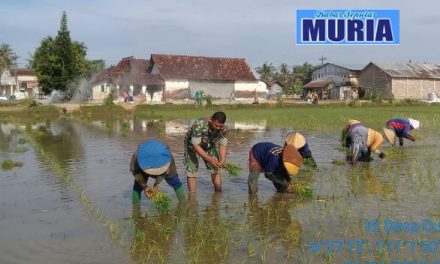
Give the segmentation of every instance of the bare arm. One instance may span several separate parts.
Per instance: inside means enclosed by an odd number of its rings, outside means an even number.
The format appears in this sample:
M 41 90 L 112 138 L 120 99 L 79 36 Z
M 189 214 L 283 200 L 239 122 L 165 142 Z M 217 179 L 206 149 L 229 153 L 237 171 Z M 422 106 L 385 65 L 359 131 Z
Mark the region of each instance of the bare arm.
M 203 148 L 198 144 L 194 144 L 193 146 L 196 153 L 200 156 L 205 160 L 216 168 L 220 168 L 221 166 L 220 162 L 214 157 L 211 156 L 203 150 Z
M 226 160 L 227 149 L 227 145 L 220 145 L 220 163 L 225 164 Z
M 416 138 L 412 135 L 408 133 L 406 136 L 406 138 L 414 142 L 416 141 Z

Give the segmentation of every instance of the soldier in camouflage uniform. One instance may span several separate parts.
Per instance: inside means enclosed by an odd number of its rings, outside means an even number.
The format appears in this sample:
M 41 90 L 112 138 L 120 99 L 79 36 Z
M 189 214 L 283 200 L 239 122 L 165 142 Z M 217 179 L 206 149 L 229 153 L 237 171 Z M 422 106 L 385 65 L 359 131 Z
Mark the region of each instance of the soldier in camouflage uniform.
M 187 180 L 189 192 L 193 194 L 196 190 L 196 175 L 199 166 L 198 157 L 199 156 L 203 159 L 208 170 L 211 174 L 212 182 L 216 191 L 221 191 L 221 176 L 218 170 L 224 165 L 226 158 L 227 134 L 227 129 L 224 125 L 226 118 L 225 112 L 215 112 L 211 118 L 207 117 L 203 117 L 196 121 L 193 124 L 186 134 L 184 141 L 184 158 L 183 162 L 185 166 L 188 178 Z M 220 146 L 218 151 L 216 147 L 218 142 Z

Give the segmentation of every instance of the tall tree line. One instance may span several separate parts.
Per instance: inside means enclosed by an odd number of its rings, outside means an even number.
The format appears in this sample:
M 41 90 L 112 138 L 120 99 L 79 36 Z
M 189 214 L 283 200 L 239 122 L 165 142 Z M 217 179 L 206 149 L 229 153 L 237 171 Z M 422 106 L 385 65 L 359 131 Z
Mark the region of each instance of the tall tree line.
M 278 68 L 274 66 L 270 63 L 265 62 L 261 67 L 256 67 L 256 72 L 260 75 L 260 79 L 266 82 L 277 81 L 283 85 L 284 93 L 288 95 L 295 94 L 301 95 L 303 92 L 303 85 L 311 80 L 311 72 L 317 67 L 307 62 L 301 65 L 295 65 L 290 67 L 285 63 L 281 64 Z
M 91 66 L 90 62 L 86 59 L 87 49 L 84 44 L 76 41 L 72 41 L 69 30 L 68 29 L 66 12 L 64 11 L 61 18 L 60 28 L 56 37 L 47 36 L 42 40 L 40 45 L 36 50 L 33 56 L 31 63 L 32 68 L 35 70 L 40 85 L 44 93 L 49 93 L 53 90 L 68 92 L 70 87 L 76 85 L 76 81 L 83 77 L 87 77 Z

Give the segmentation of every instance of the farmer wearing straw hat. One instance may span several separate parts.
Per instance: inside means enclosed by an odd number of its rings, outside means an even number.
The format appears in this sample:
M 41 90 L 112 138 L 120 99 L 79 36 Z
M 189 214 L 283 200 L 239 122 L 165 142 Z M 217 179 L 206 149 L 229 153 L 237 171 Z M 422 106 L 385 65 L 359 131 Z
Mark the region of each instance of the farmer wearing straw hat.
M 220 169 L 225 164 L 227 147 L 227 128 L 224 124 L 226 121 L 226 114 L 220 111 L 213 114 L 212 117 L 204 117 L 194 122 L 187 132 L 184 141 L 184 156 L 183 163 L 186 168 L 188 189 L 190 193 L 196 193 L 196 174 L 198 170 L 199 164 L 198 158 L 199 156 L 203 159 L 207 169 L 211 174 L 211 178 L 215 191 L 221 192 L 221 178 Z M 219 145 L 219 152 L 216 147 L 217 142 Z
M 364 161 L 369 161 L 370 159 L 371 152 L 377 154 L 382 160 L 386 155 L 379 149 L 383 142 L 383 136 L 378 132 L 370 128 L 364 126 L 357 120 L 349 120 L 346 126 L 342 132 L 342 142 L 346 147 L 350 147 L 352 164 L 355 165 L 357 161 L 361 160 Z
M 174 159 L 168 145 L 157 139 L 149 139 L 140 144 L 139 145 L 136 151 L 132 156 L 130 164 L 130 170 L 134 177 L 134 182 L 132 196 L 132 203 L 139 203 L 141 198 L 141 192 L 144 191 L 145 196 L 149 199 L 153 196 L 154 192 L 158 190 L 158 186 L 163 179 L 174 189 L 179 200 L 180 201 L 185 201 L 185 192 L 181 182 L 180 181 L 177 173 Z M 153 187 L 148 186 L 147 182 L 150 177 L 156 180 Z
M 258 192 L 258 177 L 261 172 L 265 172 L 265 177 L 272 181 L 278 192 L 288 192 L 288 185 L 291 180 L 291 176 L 296 175 L 303 163 L 303 158 L 295 147 L 287 144 L 283 147 L 269 142 L 260 142 L 251 147 L 249 154 L 249 169 L 248 188 L 249 194 L 254 194 Z
M 394 119 L 388 120 L 386 124 L 386 128 L 383 128 L 383 129 L 385 136 L 390 143 L 390 144 L 394 146 L 395 142 L 395 138 L 398 137 L 399 139 L 399 145 L 403 147 L 403 138 L 406 138 L 414 142 L 416 140 L 414 136 L 412 136 L 409 132 L 414 129 L 418 129 L 420 125 L 420 121 L 409 118 L 407 119 L 396 118 Z
M 310 149 L 308 145 L 307 141 L 303 135 L 297 132 L 291 132 L 289 133 L 288 133 L 285 140 L 285 144 L 294 146 L 305 160 L 309 160 L 310 161 L 310 165 L 314 168 L 318 167 L 317 166 L 316 162 L 313 157 Z

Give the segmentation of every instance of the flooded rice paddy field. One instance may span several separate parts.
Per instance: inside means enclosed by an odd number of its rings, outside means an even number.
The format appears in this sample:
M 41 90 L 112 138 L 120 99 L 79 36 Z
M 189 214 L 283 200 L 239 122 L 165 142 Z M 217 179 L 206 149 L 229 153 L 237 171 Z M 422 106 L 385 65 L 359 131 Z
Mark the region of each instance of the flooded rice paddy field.
M 288 130 L 271 126 L 264 120 L 248 122 L 230 122 L 228 160 L 243 168 L 238 178 L 223 174 L 223 193 L 215 193 L 203 164 L 199 173 L 196 197 L 192 197 L 187 206 L 179 205 L 172 189 L 164 182 L 160 188 L 174 200 L 169 214 L 158 214 L 143 196 L 140 208 L 131 205 L 131 191 L 133 180 L 128 168 L 130 157 L 137 144 L 147 137 L 162 137 L 171 147 L 176 159 L 180 179 L 186 183 L 182 162 L 184 134 L 192 120 L 173 120 L 169 121 L 133 119 L 107 121 L 95 120 L 83 121 L 61 118 L 40 123 L 1 123 L 0 140 L 0 158 L 23 162 L 23 166 L 9 170 L 0 170 L 0 263 L 349 263 L 373 261 L 415 261 L 426 260 L 428 264 L 440 259 L 440 196 L 439 192 L 440 160 L 438 134 L 438 120 L 424 120 L 421 129 L 415 133 L 418 140 L 414 143 L 406 141 L 404 147 L 392 147 L 385 142 L 383 148 L 388 158 L 356 165 L 331 163 L 345 159 L 345 153 L 340 147 L 339 132 L 303 131 L 319 167 L 316 171 L 301 170 L 299 179 L 313 187 L 313 197 L 304 199 L 291 194 L 277 194 L 272 184 L 260 174 L 258 197 L 250 197 L 247 193 L 247 161 L 249 149 L 256 142 L 269 141 L 281 144 Z

